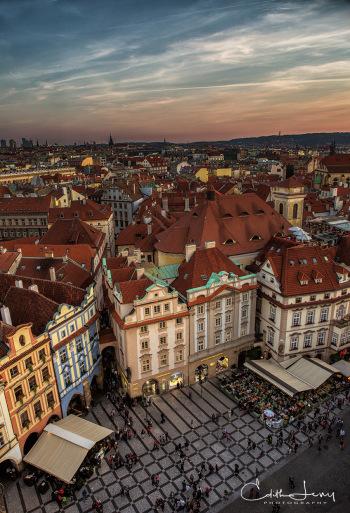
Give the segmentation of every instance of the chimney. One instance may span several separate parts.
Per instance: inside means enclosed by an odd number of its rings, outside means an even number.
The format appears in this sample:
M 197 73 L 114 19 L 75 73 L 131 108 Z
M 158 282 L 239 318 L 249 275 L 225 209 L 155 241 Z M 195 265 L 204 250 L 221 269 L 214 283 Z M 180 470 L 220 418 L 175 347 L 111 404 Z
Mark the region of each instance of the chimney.
M 39 292 L 38 287 L 36 284 L 33 284 L 29 286 L 28 289 L 29 290 L 31 290 L 38 293 Z
M 196 249 L 196 244 L 186 244 L 185 249 L 185 254 L 186 262 L 188 262 L 191 258 L 194 253 L 195 253 Z
M 164 197 L 166 196 L 162 197 L 162 207 L 164 211 L 165 209 L 166 213 L 169 209 L 168 206 L 168 197 Z
M 12 325 L 12 323 L 10 311 L 8 307 L 4 305 L 5 306 L 2 306 L 0 310 L 1 314 L 2 321 L 7 324 L 10 325 Z
M 50 267 L 49 270 L 50 276 L 50 280 L 52 281 L 56 281 L 56 272 L 54 267 Z
M 148 223 L 147 226 L 147 234 L 150 235 L 152 234 L 152 223 Z
M 205 249 L 214 248 L 216 247 L 216 242 L 214 241 L 206 241 L 205 244 Z
M 163 209 L 161 209 L 161 215 L 166 218 L 167 216 L 167 214 L 165 210 Z
M 190 211 L 190 201 L 189 197 L 185 197 L 185 206 L 184 210 L 185 212 Z
M 15 286 L 18 288 L 23 288 L 23 281 L 21 280 L 16 280 L 15 282 Z
M 136 272 L 137 280 L 141 280 L 139 279 L 143 278 L 144 274 L 144 268 L 136 268 Z

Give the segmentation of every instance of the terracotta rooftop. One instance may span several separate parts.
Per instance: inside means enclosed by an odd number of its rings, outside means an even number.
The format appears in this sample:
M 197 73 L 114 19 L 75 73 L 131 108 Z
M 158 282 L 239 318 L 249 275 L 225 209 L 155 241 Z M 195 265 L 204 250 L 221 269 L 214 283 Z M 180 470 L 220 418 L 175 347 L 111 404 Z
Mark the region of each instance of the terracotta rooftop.
M 233 273 L 238 276 L 243 276 L 246 274 L 218 249 L 216 248 L 200 249 L 196 250 L 188 262 L 185 262 L 181 264 L 178 270 L 178 277 L 172 282 L 171 286 L 185 296 L 187 290 L 205 285 L 209 279 L 212 273 L 217 273 L 221 271 L 225 271 L 229 273 Z
M 221 195 L 212 191 L 209 198 L 202 204 L 183 216 L 168 229 L 157 235 L 156 249 L 166 253 L 184 254 L 186 244 L 196 244 L 199 248 L 204 247 L 205 241 L 216 241 L 216 247 L 229 256 L 256 252 L 261 250 L 275 234 L 287 232 L 290 226 L 287 220 L 254 193 L 250 193 L 239 195 Z
M 84 202 L 76 201 L 72 201 L 70 207 L 60 207 L 50 208 L 49 215 L 49 222 L 52 223 L 59 219 L 73 219 L 77 218 L 88 222 L 90 221 L 107 220 L 109 219 L 112 213 L 110 206 L 98 204 L 93 201 L 87 198 Z
M 57 219 L 51 227 L 41 239 L 40 244 L 65 244 L 63 245 L 87 244 L 96 249 L 100 248 L 105 238 L 105 234 L 99 230 L 82 221 L 81 219 Z

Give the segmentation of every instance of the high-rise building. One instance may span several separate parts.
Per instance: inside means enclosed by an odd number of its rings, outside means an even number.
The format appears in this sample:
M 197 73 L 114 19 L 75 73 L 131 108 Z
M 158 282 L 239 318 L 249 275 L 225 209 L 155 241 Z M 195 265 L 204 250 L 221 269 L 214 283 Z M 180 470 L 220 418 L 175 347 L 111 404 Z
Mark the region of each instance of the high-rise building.
M 10 149 L 16 149 L 16 141 L 12 139 L 9 140 L 9 145 Z
M 0 147 L 2 148 L 6 148 L 7 146 L 6 140 L 5 139 L 1 139 L 0 143 Z

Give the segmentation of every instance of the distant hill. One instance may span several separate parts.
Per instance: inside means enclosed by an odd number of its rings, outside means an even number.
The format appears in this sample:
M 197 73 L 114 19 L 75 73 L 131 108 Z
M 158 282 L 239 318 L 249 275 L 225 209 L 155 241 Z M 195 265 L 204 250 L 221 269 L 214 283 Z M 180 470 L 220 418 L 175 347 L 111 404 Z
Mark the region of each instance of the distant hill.
M 333 132 L 329 133 L 310 133 L 281 135 L 273 135 L 256 137 L 240 138 L 233 139 L 227 142 L 235 145 L 252 146 L 281 146 L 296 147 L 294 146 L 310 147 L 314 148 L 320 146 L 326 146 L 330 144 L 335 140 L 337 146 L 350 145 L 350 132 Z

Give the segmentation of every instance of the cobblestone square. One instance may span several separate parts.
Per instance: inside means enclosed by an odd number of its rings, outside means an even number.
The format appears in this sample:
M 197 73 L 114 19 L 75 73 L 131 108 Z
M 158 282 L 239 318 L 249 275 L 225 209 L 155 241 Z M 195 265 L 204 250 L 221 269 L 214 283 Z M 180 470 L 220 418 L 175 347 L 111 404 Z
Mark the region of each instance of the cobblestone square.
M 93 496 L 103 503 L 104 512 L 141 513 L 153 513 L 155 500 L 160 497 L 167 499 L 172 491 L 179 497 L 182 491 L 184 478 L 193 475 L 196 479 L 203 461 L 217 467 L 218 471 L 211 474 L 206 473 L 200 481 L 201 488 L 210 487 L 210 495 L 202 500 L 202 513 L 217 511 L 224 506 L 223 497 L 226 489 L 231 499 L 244 483 L 255 477 L 257 471 L 261 477 L 288 454 L 288 447 L 284 441 L 282 447 L 270 446 L 266 443 L 266 436 L 271 433 L 253 416 L 240 410 L 232 400 L 222 393 L 218 386 L 218 380 L 203 383 L 201 392 L 199 385 L 192 386 L 192 400 L 188 396 L 188 389 L 173 390 L 167 394 L 153 398 L 152 405 L 146 409 L 141 406 L 134 407 L 131 412 L 137 436 L 127 441 L 120 442 L 119 449 L 122 456 L 133 451 L 140 457 L 130 472 L 124 467 L 112 471 L 105 458 L 100 467 L 88 481 L 86 488 L 90 496 L 84 502 L 81 491 L 77 492 L 74 498 L 60 510 L 66 513 L 84 513 L 90 510 Z M 41 496 L 34 487 L 26 487 L 21 479 L 8 485 L 6 492 L 7 513 L 56 513 L 59 509 L 56 503 L 51 501 L 50 491 Z M 111 415 L 114 406 L 109 399 L 104 399 L 89 412 L 88 420 L 114 428 L 123 426 L 123 419 L 118 415 Z M 189 445 L 186 455 L 183 475 L 178 467 L 179 457 L 173 444 L 188 441 Z M 158 450 L 153 450 L 154 441 L 167 432 L 170 440 Z M 140 436 L 141 429 L 146 427 L 146 417 L 153 421 L 152 436 Z M 120 494 L 120 483 L 129 488 L 130 500 Z M 150 480 L 153 473 L 160 473 L 159 486 L 154 486 Z M 247 451 L 248 437 L 257 443 L 256 449 Z M 306 437 L 300 433 L 297 438 L 301 445 L 305 445 Z M 223 428 L 232 436 L 231 440 L 223 440 Z M 213 413 L 220 415 L 218 423 L 214 423 L 211 417 Z M 165 423 L 160 423 L 162 411 L 166 417 Z M 235 475 L 235 464 L 239 466 L 239 475 Z M 227 411 L 232 408 L 233 412 L 230 419 Z M 191 427 L 192 411 L 195 419 Z M 165 511 L 172 511 L 167 503 Z

